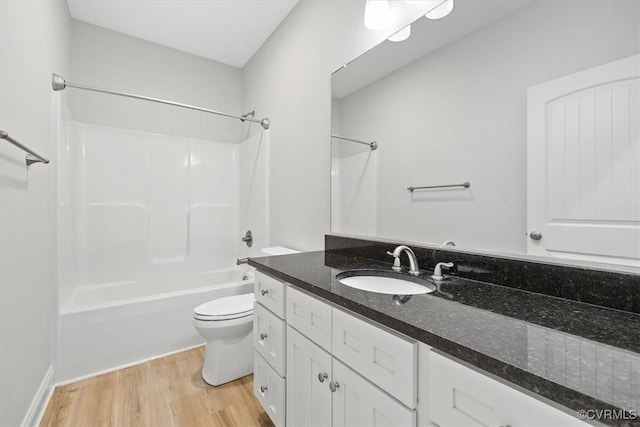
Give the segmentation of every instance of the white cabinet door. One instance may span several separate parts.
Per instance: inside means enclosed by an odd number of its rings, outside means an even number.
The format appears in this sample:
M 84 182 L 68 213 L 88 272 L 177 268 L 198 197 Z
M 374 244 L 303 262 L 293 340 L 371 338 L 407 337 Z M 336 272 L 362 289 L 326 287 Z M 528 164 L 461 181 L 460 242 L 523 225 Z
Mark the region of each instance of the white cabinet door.
M 528 253 L 640 266 L 640 67 L 640 54 L 567 76 L 529 88 L 527 101 L 528 117 L 527 233 L 534 231 L 541 232 L 541 239 L 535 240 L 527 237 Z
M 287 327 L 287 420 L 287 424 L 293 426 L 331 426 L 331 393 L 329 386 L 331 379 L 331 356 L 315 344 L 291 327 Z
M 418 399 L 416 411 L 417 419 L 417 424 L 421 427 L 432 427 L 429 421 L 428 408 L 428 399 L 429 377 L 428 373 L 429 359 L 432 348 L 424 343 L 418 343 L 418 366 L 417 370 L 418 384 Z
M 377 388 L 336 359 L 333 359 L 333 405 L 333 427 L 364 426 L 370 427 L 379 426 L 416 426 L 416 413 Z
M 497 417 L 499 398 L 492 383 L 487 381 L 489 378 L 467 368 L 436 353 L 432 353 L 429 357 L 428 376 L 429 416 L 431 421 L 442 427 L 454 427 L 495 426 L 502 425 Z

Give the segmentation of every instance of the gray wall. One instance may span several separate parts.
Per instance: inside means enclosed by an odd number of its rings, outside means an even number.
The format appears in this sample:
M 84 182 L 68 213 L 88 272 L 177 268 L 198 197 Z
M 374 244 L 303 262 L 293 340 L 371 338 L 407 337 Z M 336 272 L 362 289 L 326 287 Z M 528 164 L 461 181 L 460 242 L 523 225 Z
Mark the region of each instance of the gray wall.
M 54 179 L 56 166 L 53 119 L 59 97 L 51 91 L 50 76 L 53 71 L 68 72 L 68 44 L 69 16 L 66 2 L 61 0 L 25 1 L 2 1 L 0 3 L 0 129 L 7 131 L 21 142 L 52 160 L 50 165 L 36 164 L 26 170 L 23 152 L 5 142 L 0 142 L 0 426 L 11 426 L 21 424 L 51 365 L 55 333 L 56 304 L 54 238 Z
M 382 143 L 374 155 L 378 157 L 377 186 L 360 185 L 361 191 L 377 190 L 377 236 L 437 244 L 448 239 L 454 240 L 458 246 L 519 253 L 526 252 L 527 187 L 526 126 L 528 87 L 638 53 L 639 16 L 640 2 L 633 0 L 598 2 L 572 1 L 534 2 L 484 28 L 469 35 L 342 99 L 339 104 L 341 133 L 376 139 Z M 403 189 L 409 185 L 434 185 L 468 181 L 473 184 L 468 191 L 444 191 L 416 192 L 411 196 Z M 349 213 L 355 219 L 369 216 L 371 202 Z M 352 168 L 342 171 L 343 181 L 350 174 L 362 175 L 362 168 Z M 356 233 L 355 228 L 339 230 L 345 233 Z
M 73 20 L 71 28 L 70 58 L 71 75 L 66 77 L 69 81 L 108 89 L 134 93 L 203 107 L 235 115 L 244 114 L 241 110 L 242 94 L 242 77 L 240 69 L 85 23 Z M 108 95 L 70 89 L 68 93 L 70 109 L 75 119 L 84 122 L 164 134 L 234 143 L 239 142 L 241 137 L 241 121 L 180 108 Z
M 330 119 L 331 103 L 330 74 L 343 64 L 366 51 L 424 13 L 416 8 L 421 5 L 401 2 L 408 11 L 397 16 L 387 29 L 379 31 L 366 30 L 363 25 L 365 1 L 318 1 L 302 0 L 257 52 L 243 69 L 244 108 L 255 108 L 259 116 L 267 114 L 272 120 L 270 173 L 271 177 L 270 218 L 271 244 L 290 246 L 304 251 L 323 248 L 323 234 L 329 232 L 330 210 L 329 200 L 330 196 Z

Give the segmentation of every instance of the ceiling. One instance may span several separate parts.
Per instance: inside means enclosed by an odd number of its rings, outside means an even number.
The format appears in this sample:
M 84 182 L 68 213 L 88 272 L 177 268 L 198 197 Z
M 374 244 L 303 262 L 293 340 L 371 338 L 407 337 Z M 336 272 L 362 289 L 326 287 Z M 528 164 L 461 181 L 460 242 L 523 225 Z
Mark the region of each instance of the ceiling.
M 243 67 L 298 2 L 298 0 L 67 0 L 72 18 L 145 40 L 238 67 Z
M 474 0 L 472 1 L 456 1 L 455 6 L 451 14 L 440 20 L 433 20 L 420 18 L 411 24 L 411 36 L 405 41 L 398 43 L 384 41 L 333 74 L 332 79 L 332 97 L 340 99 L 425 56 L 479 29 L 532 2 L 532 0 Z

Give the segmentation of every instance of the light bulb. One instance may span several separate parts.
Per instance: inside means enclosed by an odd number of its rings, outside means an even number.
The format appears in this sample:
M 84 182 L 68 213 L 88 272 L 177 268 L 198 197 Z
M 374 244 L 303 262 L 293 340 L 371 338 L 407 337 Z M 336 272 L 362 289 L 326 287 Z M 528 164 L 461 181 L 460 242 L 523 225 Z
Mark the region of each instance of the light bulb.
M 443 18 L 450 14 L 453 9 L 454 5 L 454 0 L 445 0 L 445 2 L 441 4 L 434 9 L 425 14 L 425 17 L 429 19 L 435 20 Z
M 384 28 L 389 18 L 390 12 L 390 8 L 388 0 L 367 0 L 365 6 L 365 10 L 364 23 L 366 28 L 376 30 Z
M 409 37 L 411 33 L 411 25 L 408 25 L 388 38 L 389 41 L 394 42 L 401 42 L 409 38 Z

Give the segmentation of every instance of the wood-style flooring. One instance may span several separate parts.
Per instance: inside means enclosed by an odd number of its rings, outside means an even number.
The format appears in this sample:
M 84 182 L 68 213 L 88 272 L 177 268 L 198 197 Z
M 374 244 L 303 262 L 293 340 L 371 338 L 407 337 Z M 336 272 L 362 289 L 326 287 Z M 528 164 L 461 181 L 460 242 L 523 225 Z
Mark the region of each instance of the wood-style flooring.
M 232 426 L 272 426 L 271 421 L 253 395 L 253 375 L 216 387 L 211 387 L 203 381 L 200 374 L 204 355 L 204 346 L 195 349 L 56 388 L 44 415 L 41 426 L 70 426 L 74 427 L 97 426 Z

